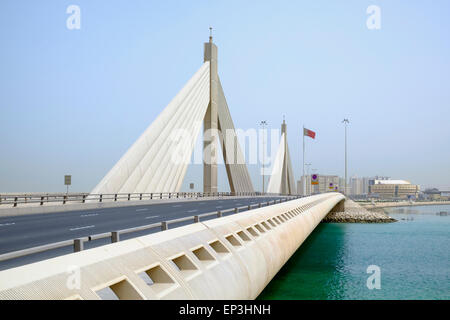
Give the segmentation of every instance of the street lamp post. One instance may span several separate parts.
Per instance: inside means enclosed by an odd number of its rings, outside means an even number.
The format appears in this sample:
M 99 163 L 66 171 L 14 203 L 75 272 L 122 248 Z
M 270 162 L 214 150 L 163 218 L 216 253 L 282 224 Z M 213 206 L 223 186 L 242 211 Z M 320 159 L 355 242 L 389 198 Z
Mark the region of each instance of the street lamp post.
M 344 119 L 342 122 L 345 126 L 345 182 L 344 195 L 348 196 L 347 195 L 347 174 L 348 170 L 347 165 L 347 125 L 349 124 L 349 120 L 348 119 Z
M 264 120 L 260 122 L 260 123 L 263 132 L 262 133 L 262 154 L 263 159 L 262 160 L 262 194 L 264 194 L 265 175 L 264 175 L 265 157 L 265 143 L 264 139 L 265 133 L 265 126 L 267 125 L 267 121 Z

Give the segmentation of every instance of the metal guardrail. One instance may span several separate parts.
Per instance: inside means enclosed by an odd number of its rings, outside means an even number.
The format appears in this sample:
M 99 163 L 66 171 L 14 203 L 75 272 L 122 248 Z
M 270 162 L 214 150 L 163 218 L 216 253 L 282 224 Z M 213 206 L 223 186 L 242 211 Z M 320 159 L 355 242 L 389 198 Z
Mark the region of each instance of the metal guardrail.
M 78 252 L 84 250 L 84 243 L 90 241 L 106 238 L 111 238 L 111 243 L 120 242 L 120 235 L 147 230 L 158 228 L 160 228 L 160 231 L 168 230 L 170 224 L 184 222 L 192 220 L 193 223 L 198 223 L 203 218 L 216 215 L 218 218 L 223 216 L 223 214 L 228 212 L 237 213 L 244 209 L 250 210 L 256 207 L 260 208 L 264 206 L 288 201 L 288 198 L 281 198 L 278 200 L 274 200 L 265 202 L 261 202 L 257 204 L 238 207 L 206 213 L 194 216 L 185 217 L 156 223 L 142 226 L 125 229 L 99 234 L 92 235 L 86 237 L 63 241 L 11 252 L 0 255 L 0 262 L 30 255 L 64 247 L 73 246 L 73 251 Z M 289 196 L 289 200 L 301 198 L 299 196 Z
M 34 195 L 30 194 L 4 195 L 0 195 L 0 207 L 4 205 L 12 205 L 16 207 L 21 204 L 29 204 L 38 203 L 42 206 L 45 203 L 61 203 L 64 205 L 70 203 L 85 203 L 102 202 L 135 201 L 165 199 L 194 198 L 213 197 L 246 196 L 259 196 L 263 195 L 272 196 L 283 196 L 279 194 L 263 194 L 259 192 L 222 192 L 214 193 L 192 192 L 162 192 L 158 193 L 128 193 L 106 194 L 90 194 L 86 193 L 74 194 L 40 194 Z

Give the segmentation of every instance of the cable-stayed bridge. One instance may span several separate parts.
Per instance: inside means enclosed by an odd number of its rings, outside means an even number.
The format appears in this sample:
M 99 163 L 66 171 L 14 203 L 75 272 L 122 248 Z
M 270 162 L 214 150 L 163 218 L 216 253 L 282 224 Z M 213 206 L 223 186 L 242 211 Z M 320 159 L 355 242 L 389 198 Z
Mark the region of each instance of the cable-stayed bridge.
M 136 253 L 135 245 L 147 247 L 157 255 L 144 263 L 147 270 L 142 269 L 152 281 L 146 286 L 127 271 L 113 268 L 121 280 L 108 286 L 118 298 L 185 298 L 212 297 L 202 289 L 190 287 L 183 270 L 200 270 L 207 275 L 201 261 L 219 262 L 212 276 L 218 284 L 224 271 L 222 258 L 231 253 L 233 262 L 228 268 L 250 286 L 258 285 L 256 289 L 244 289 L 237 285 L 231 289 L 229 298 L 254 298 L 258 294 L 316 226 L 331 211 L 342 206 L 343 196 L 335 193 L 301 199 L 296 195 L 295 182 L 288 144 L 286 122 L 282 123 L 280 144 L 270 177 L 267 195 L 255 192 L 218 73 L 218 50 L 211 37 L 204 45 L 204 63 L 155 120 L 89 194 L 63 195 L 14 195 L 0 196 L 0 269 L 13 268 L 0 273 L 0 299 L 13 297 L 30 298 L 42 297 L 94 299 L 100 297 L 91 286 L 102 286 L 103 280 L 88 281 L 70 295 L 52 295 L 44 288 L 30 293 L 27 286 L 38 279 L 22 276 L 23 270 L 35 270 L 41 279 L 60 277 L 61 269 L 56 274 L 46 269 L 47 260 L 63 266 L 76 261 L 88 269 L 104 258 L 91 260 L 87 256 L 107 250 L 114 252 L 119 246 L 132 257 L 137 254 L 143 262 L 142 253 Z M 181 192 L 181 188 L 196 140 L 203 127 L 203 193 Z M 221 147 L 231 192 L 219 192 L 218 187 L 218 151 Z M 245 249 L 252 264 L 247 264 L 240 249 Z M 218 287 L 215 298 L 225 298 L 224 291 Z M 175 283 L 171 290 L 158 291 L 169 283 Z M 282 250 L 275 258 L 270 257 L 272 250 Z M 42 260 L 46 260 L 19 268 L 13 267 Z M 250 279 L 253 272 L 260 275 L 258 279 Z M 73 250 L 78 253 L 65 256 Z M 189 244 L 187 251 L 181 247 Z M 171 249 L 163 249 L 167 244 Z M 61 286 L 57 280 L 55 286 Z
M 186 173 L 188 164 L 194 149 L 195 142 L 201 130 L 203 123 L 204 158 L 203 188 L 205 193 L 217 193 L 217 153 L 219 135 L 231 192 L 241 192 L 252 193 L 254 190 L 241 149 L 237 140 L 232 119 L 218 73 L 218 50 L 210 36 L 210 41 L 204 44 L 204 63 L 200 68 L 157 118 L 93 190 L 94 194 L 179 192 Z M 231 135 L 223 133 L 231 131 Z M 177 132 L 179 136 L 174 137 Z

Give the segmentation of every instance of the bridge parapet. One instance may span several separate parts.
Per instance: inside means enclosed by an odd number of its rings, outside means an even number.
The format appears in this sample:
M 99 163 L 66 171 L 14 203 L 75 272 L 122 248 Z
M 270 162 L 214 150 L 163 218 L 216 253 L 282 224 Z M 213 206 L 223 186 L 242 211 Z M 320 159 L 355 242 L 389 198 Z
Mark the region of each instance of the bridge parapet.
M 93 299 L 108 298 L 131 299 L 255 299 L 285 263 L 326 215 L 345 197 L 341 194 L 330 193 L 281 203 L 272 206 L 259 208 L 235 215 L 202 222 L 92 249 L 0 272 L 0 300 L 7 299 Z

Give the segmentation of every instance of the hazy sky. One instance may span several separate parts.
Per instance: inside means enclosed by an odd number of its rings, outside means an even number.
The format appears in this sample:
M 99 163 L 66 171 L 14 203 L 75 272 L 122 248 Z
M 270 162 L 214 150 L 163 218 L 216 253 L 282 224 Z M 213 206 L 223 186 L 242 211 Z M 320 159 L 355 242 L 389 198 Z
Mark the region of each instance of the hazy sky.
M 203 63 L 203 44 L 208 38 L 210 25 L 214 26 L 214 40 L 219 49 L 219 72 L 235 126 L 243 129 L 256 128 L 261 120 L 267 120 L 270 128 L 280 128 L 284 113 L 288 126 L 288 140 L 296 178 L 301 176 L 301 128 L 303 124 L 317 133 L 317 140 L 307 142 L 307 160 L 318 173 L 344 175 L 344 135 L 342 118 L 349 118 L 349 174 L 361 176 L 383 175 L 427 186 L 450 186 L 450 2 L 417 0 L 273 1 L 196 1 L 111 1 L 63 0 L 43 1 L 1 0 L 0 5 L 0 134 L 1 138 L 0 175 L 0 192 L 64 191 L 63 174 L 73 174 L 73 191 L 90 191 L 157 116 Z M 66 28 L 67 6 L 75 4 L 81 8 L 81 30 L 70 30 Z M 381 10 L 381 30 L 369 30 L 366 25 L 368 5 L 378 5 Z M 202 179 L 201 165 L 189 167 L 184 187 L 191 181 L 200 189 Z M 258 165 L 252 165 L 250 170 L 256 190 L 262 188 Z M 220 170 L 220 190 L 228 190 L 223 166 Z

